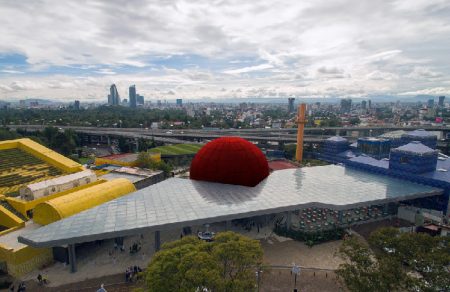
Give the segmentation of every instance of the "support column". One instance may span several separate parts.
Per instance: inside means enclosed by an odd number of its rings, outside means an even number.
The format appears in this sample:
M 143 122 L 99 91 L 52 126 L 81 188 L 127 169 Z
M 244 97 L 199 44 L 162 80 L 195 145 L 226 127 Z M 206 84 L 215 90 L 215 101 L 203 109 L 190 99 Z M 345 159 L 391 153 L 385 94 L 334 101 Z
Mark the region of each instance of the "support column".
M 288 230 L 291 229 L 292 217 L 292 211 L 287 211 L 286 223 L 286 227 Z
M 231 220 L 227 220 L 226 223 L 226 230 L 229 231 L 231 230 L 232 225 L 232 221 Z
M 155 243 L 154 241 L 155 252 L 159 251 L 160 249 L 161 242 L 160 237 L 160 231 L 155 231 Z
M 107 145 L 110 146 L 111 146 L 111 140 L 110 136 L 107 136 Z
M 344 211 L 340 210 L 338 212 L 338 220 L 339 224 L 342 224 L 343 220 L 343 212 Z
M 136 137 L 135 139 L 135 142 L 136 148 L 135 152 L 138 153 L 139 151 L 139 141 Z
M 74 273 L 77 271 L 76 259 L 75 246 L 74 244 L 72 244 L 68 245 L 68 247 L 69 261 L 71 272 Z
M 383 213 L 388 213 L 388 204 L 387 203 L 383 205 Z

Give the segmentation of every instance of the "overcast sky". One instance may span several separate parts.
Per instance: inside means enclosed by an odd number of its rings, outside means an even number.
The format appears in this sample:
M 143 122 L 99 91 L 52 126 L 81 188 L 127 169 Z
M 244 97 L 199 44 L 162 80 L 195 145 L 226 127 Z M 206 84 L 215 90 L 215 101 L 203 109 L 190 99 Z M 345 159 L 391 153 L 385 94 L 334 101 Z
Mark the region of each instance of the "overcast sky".
M 0 0 L 0 99 L 36 97 L 64 100 L 105 101 L 111 84 L 116 82 L 121 98 L 128 98 L 128 86 L 136 83 L 137 91 L 148 99 L 252 97 L 358 97 L 372 95 L 450 94 L 450 0 L 341 0 L 294 0 L 290 1 L 244 0 L 229 1 L 123 0 L 94 1 Z

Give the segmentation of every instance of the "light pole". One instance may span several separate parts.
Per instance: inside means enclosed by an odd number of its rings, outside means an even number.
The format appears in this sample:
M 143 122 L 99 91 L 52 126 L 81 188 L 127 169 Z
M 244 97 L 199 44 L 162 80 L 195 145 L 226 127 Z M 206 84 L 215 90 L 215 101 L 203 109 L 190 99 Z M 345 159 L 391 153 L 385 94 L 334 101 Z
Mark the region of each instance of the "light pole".
M 260 267 L 258 267 L 256 273 L 255 271 L 257 283 L 257 290 L 255 291 L 259 292 L 260 290 L 260 281 L 262 270 L 261 271 Z
M 292 268 L 291 270 L 291 274 L 294 274 L 294 288 L 298 287 L 297 286 L 297 277 L 300 273 L 300 267 L 298 266 L 294 263 Z

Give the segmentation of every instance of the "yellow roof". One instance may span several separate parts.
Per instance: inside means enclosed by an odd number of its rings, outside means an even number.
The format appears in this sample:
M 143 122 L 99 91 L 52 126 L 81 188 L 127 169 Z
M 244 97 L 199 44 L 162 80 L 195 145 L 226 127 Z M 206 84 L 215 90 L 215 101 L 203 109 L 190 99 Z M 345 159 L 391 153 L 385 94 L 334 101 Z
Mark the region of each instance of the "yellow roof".
M 120 178 L 103 183 L 84 189 L 38 204 L 33 211 L 33 221 L 39 224 L 46 225 L 88 209 L 92 208 L 106 202 L 117 198 L 132 192 L 136 191 L 135 186 L 127 179 Z

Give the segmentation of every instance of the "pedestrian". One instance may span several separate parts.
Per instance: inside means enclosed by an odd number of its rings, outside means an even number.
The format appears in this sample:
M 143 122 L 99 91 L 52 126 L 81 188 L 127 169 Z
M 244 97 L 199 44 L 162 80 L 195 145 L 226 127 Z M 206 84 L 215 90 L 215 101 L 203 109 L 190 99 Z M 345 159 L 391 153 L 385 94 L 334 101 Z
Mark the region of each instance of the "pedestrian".
M 12 283 L 9 289 L 10 292 L 14 292 L 15 290 L 15 288 L 14 283 Z
M 130 276 L 130 272 L 128 267 L 126 270 L 125 277 L 126 275 L 126 282 L 129 282 Z
M 108 291 L 104 288 L 104 284 L 101 284 L 100 289 L 97 290 L 97 292 L 106 292 Z
M 18 287 L 18 292 L 25 292 L 26 290 L 26 286 L 24 282 L 21 282 Z

